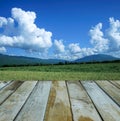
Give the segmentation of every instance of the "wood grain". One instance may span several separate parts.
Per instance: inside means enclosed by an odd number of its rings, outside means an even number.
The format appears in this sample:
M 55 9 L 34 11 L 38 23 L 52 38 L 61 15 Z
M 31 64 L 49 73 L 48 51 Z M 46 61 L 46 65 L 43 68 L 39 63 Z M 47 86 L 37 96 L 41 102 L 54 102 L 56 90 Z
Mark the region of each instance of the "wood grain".
M 52 85 L 49 99 L 47 107 L 46 114 L 44 121 L 72 121 L 72 116 L 71 112 L 70 107 L 69 99 L 66 86 L 65 81 L 53 81 Z
M 6 82 L 2 81 L 0 81 L 0 90 L 10 83 L 11 81 Z
M 109 82 L 107 81 L 96 81 L 96 83 L 108 94 L 111 98 L 112 96 L 112 99 L 116 101 L 119 106 L 120 106 L 120 89 L 115 86 Z
M 28 97 L 32 91 L 35 86 L 37 82 L 38 81 L 27 81 L 23 83 L 15 92 L 15 93 L 12 94 L 0 107 L 0 121 L 13 121 L 16 116 L 25 102 Z
M 105 92 L 99 88 L 97 84 L 94 83 L 96 82 L 85 81 L 83 82 L 81 82 L 84 86 L 90 96 L 98 110 L 102 117 L 104 121 L 120 121 L 120 109 L 118 105 L 112 100 L 111 101 L 111 97 L 110 99 L 109 96 L 105 94 Z
M 71 82 L 67 82 L 69 93 L 70 95 L 71 105 L 73 116 L 74 121 L 102 121 L 98 113 L 89 97 L 84 89 L 80 83 L 81 82 L 75 81 Z
M 49 94 L 51 83 L 50 81 L 39 81 L 37 85 L 34 89 L 32 93 L 31 94 L 31 95 L 24 106 L 15 120 L 16 121 L 43 121 L 45 113 L 47 102 Z
M 116 86 L 116 87 L 120 89 L 120 81 L 109 81 Z
M 2 104 L 11 94 L 15 92 L 15 90 L 24 82 L 18 81 L 14 81 L 12 82 L 4 88 L 1 90 L 0 91 L 0 104 Z

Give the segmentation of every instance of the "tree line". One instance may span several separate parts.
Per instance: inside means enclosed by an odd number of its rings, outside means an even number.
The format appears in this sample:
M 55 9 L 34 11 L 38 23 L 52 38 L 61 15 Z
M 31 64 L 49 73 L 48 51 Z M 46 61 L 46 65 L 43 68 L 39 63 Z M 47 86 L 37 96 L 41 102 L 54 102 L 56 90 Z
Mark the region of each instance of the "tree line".
M 16 67 L 29 66 L 43 66 L 56 65 L 66 65 L 79 64 L 93 64 L 106 63 L 120 63 L 120 60 L 115 60 L 113 61 L 101 61 L 103 62 L 99 61 L 87 62 L 69 62 L 71 61 L 60 62 L 53 64 L 47 64 L 39 63 L 35 63 L 21 64 L 14 64 L 8 65 L 10 64 L 6 65 L 8 64 L 2 65 L 0 66 L 3 67 Z

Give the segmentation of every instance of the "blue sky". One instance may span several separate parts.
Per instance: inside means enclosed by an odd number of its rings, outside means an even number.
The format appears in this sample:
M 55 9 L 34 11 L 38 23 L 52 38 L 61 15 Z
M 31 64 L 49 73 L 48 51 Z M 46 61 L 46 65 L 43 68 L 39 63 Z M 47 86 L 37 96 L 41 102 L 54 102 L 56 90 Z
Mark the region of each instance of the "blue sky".
M 0 53 L 12 55 L 18 55 L 35 57 L 42 58 L 52 58 L 71 59 L 73 60 L 79 58 L 89 55 L 102 53 L 107 54 L 114 55 L 112 56 L 120 57 L 120 13 L 119 15 L 120 9 L 120 0 L 30 0 L 0 0 Z

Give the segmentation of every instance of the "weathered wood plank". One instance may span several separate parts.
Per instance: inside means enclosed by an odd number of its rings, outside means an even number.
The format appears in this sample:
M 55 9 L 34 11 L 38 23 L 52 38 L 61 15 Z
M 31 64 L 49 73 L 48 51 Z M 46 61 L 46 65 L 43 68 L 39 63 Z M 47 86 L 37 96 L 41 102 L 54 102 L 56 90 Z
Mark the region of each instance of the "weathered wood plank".
M 38 81 L 28 81 L 24 82 L 11 96 L 0 106 L 0 121 L 6 121 L 10 120 L 8 121 L 13 121 L 15 117 L 16 116 L 23 105 L 28 97 L 35 86 L 37 82 Z
M 92 99 L 94 103 L 99 111 L 99 112 L 104 120 L 105 121 L 120 121 L 120 109 L 118 105 L 112 100 L 111 101 L 111 97 L 110 99 L 109 96 L 105 94 L 105 92 L 98 87 L 98 85 L 93 82 L 83 81 L 85 82 L 81 82 L 84 86 L 86 89 L 88 93 Z
M 107 81 L 96 81 L 97 84 L 107 93 L 108 93 L 109 96 L 113 98 L 112 99 L 116 101 L 119 106 L 120 106 L 120 89 L 115 86 L 109 82 Z
M 109 81 L 116 86 L 116 87 L 120 89 L 120 84 L 119 83 L 120 81 Z
M 118 83 L 120 86 L 120 80 L 118 81 L 115 82 Z
M 0 81 L 0 90 L 10 83 L 11 81 L 6 82 Z
M 16 121 L 43 121 L 45 113 L 47 103 L 50 90 L 51 84 L 51 82 L 49 81 L 39 81 L 37 84 L 37 85 L 34 89 L 29 98 L 24 106 L 15 120 Z
M 84 89 L 80 83 L 80 82 L 75 81 L 71 82 L 68 81 L 67 83 L 70 96 L 71 105 L 73 116 L 74 121 L 102 121 L 92 102 Z
M 13 81 L 13 82 L 6 86 L 4 89 L 0 90 L 0 104 L 2 104 L 14 91 L 24 82 L 17 81 Z
M 66 86 L 65 81 L 54 81 L 53 83 L 52 81 L 52 86 L 51 88 L 50 95 L 47 107 L 46 114 L 44 121 L 72 121 L 72 115 L 71 113 L 69 100 Z

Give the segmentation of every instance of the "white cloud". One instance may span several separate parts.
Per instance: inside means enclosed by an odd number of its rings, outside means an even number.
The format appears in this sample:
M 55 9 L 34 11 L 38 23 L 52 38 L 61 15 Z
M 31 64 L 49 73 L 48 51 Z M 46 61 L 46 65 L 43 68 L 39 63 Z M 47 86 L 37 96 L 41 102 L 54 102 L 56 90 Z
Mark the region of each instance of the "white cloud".
M 120 22 L 119 20 L 115 20 L 113 17 L 109 18 L 109 22 L 110 26 L 105 32 L 104 34 L 101 30 L 102 28 L 102 23 L 97 24 L 97 25 L 90 30 L 91 42 L 91 43 L 93 46 L 95 52 L 99 53 L 103 52 L 101 53 L 106 53 L 106 52 L 110 53 L 112 52 L 119 51 L 120 49 Z M 106 37 L 104 36 L 105 34 L 106 36 Z
M 81 51 L 81 55 L 82 57 L 91 55 L 95 54 L 95 49 L 93 48 L 82 48 Z
M 109 38 L 109 49 L 112 51 L 116 51 L 120 50 L 120 21 L 119 20 L 115 20 L 112 16 L 112 18 L 109 18 L 110 26 L 108 30 L 107 29 L 107 34 Z
M 92 46 L 91 48 L 81 48 L 79 45 L 79 43 L 73 43 L 69 44 L 66 48 L 68 49 L 64 51 L 66 52 L 59 56 L 62 57 L 66 57 L 66 59 L 74 60 L 80 58 L 84 57 L 85 56 L 102 53 L 102 54 L 104 53 L 105 54 L 109 54 L 113 56 L 120 57 L 120 21 L 118 20 L 113 19 L 115 18 L 109 18 L 109 22 L 110 26 L 108 29 L 103 32 L 102 29 L 102 23 L 98 23 L 96 26 L 91 28 L 89 32 L 90 36 L 91 37 L 90 42 Z
M 77 53 L 79 53 L 81 50 L 79 44 L 80 43 L 71 43 L 71 45 L 70 43 L 68 47 L 69 49 L 69 50 L 72 54 Z
M 0 47 L 0 53 L 5 53 L 6 51 L 5 47 Z
M 120 58 L 120 50 L 117 51 L 111 52 L 108 54 L 116 57 L 119 58 Z
M 94 50 L 97 52 L 104 52 L 108 50 L 108 39 L 105 39 L 104 36 L 103 32 L 101 31 L 102 27 L 102 23 L 97 24 L 94 28 L 93 26 L 92 30 L 91 28 L 89 32 L 91 37 L 91 41 L 90 41 L 93 46 L 94 46 Z
M 3 17 L 0 17 L 0 27 L 1 27 L 7 24 L 7 19 Z
M 94 52 L 93 48 L 80 48 L 79 43 L 72 43 L 68 45 L 67 55 L 68 54 L 69 55 L 69 59 L 72 60 L 73 60 L 84 57 L 85 56 L 94 54 Z
M 37 53 L 42 56 L 40 57 L 45 57 L 49 58 L 50 57 L 46 54 L 48 49 L 52 47 L 52 42 L 51 38 L 52 36 L 52 32 L 48 31 L 47 31 L 43 28 L 38 28 L 36 24 L 35 23 L 36 16 L 35 12 L 27 11 L 25 11 L 19 8 L 12 8 L 11 13 L 11 17 L 7 18 L 3 17 L 0 17 L 0 53 L 3 53 L 7 51 L 6 49 L 7 47 L 18 48 L 25 50 L 32 53 Z M 102 28 L 102 23 L 98 23 L 96 26 L 91 28 L 89 32 L 91 38 L 89 42 L 91 43 L 92 47 L 90 48 L 82 48 L 80 47 L 80 43 L 70 43 L 69 45 L 65 45 L 63 44 L 63 40 L 55 40 L 54 43 L 54 53 L 55 51 L 54 57 L 63 59 L 72 60 L 80 58 L 85 56 L 94 54 L 99 53 L 107 53 L 113 55 L 120 55 L 120 20 L 115 20 L 112 16 L 109 20 L 110 27 L 105 31 L 103 33 Z
M 42 29 L 37 27 L 35 23 L 34 23 L 36 18 L 36 14 L 33 12 L 29 11 L 25 11 L 19 8 L 12 8 L 11 15 L 12 13 L 12 17 L 10 18 L 8 18 L 0 17 L 0 29 L 4 30 L 0 33 L 0 46 L 4 46 L 5 47 L 7 46 L 12 47 L 19 48 L 30 51 L 36 51 L 40 52 L 45 51 L 52 46 L 52 42 L 51 37 L 52 37 L 52 33 L 42 28 Z
M 54 43 L 55 48 L 55 52 L 56 54 L 63 53 L 65 51 L 65 47 L 62 40 L 55 40 Z
M 115 18 L 109 18 L 110 26 L 107 30 L 106 29 L 104 33 L 102 30 L 102 23 L 98 23 L 96 26 L 91 28 L 89 32 L 90 36 L 91 37 L 90 42 L 92 46 L 91 48 L 81 48 L 79 45 L 79 43 L 73 43 L 69 44 L 66 48 L 68 49 L 64 51 L 66 52 L 61 55 L 57 56 L 60 57 L 68 59 L 73 60 L 84 57 L 85 56 L 96 54 L 103 53 L 112 55 L 118 57 L 120 57 L 120 21 L 118 20 L 113 19 Z

